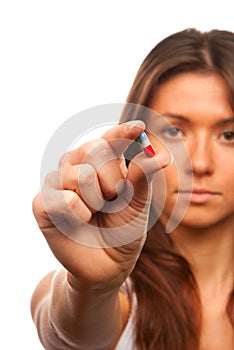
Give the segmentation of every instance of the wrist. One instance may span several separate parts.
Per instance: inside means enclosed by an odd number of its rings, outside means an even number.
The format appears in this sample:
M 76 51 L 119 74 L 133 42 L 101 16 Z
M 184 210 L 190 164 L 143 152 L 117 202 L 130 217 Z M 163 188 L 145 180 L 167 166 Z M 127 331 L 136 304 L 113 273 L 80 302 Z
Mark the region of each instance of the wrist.
M 117 287 L 113 286 L 111 282 L 107 284 L 107 283 L 103 284 L 93 285 L 88 284 L 81 281 L 75 276 L 69 272 L 67 270 L 66 278 L 68 286 L 68 287 L 71 291 L 80 293 L 84 292 L 86 295 L 88 294 L 96 296 L 105 297 L 108 295 L 118 294 L 120 289 L 121 285 Z
M 98 348 L 109 348 L 115 342 L 122 330 L 122 319 L 119 294 L 114 291 L 106 293 L 101 289 L 80 283 L 77 278 L 65 270 L 61 270 L 53 282 L 52 296 L 50 300 L 50 305 L 49 316 L 51 324 L 61 339 L 70 344 L 79 344 L 81 348 L 97 349 Z M 90 330 L 92 330 L 92 337 L 90 337 Z

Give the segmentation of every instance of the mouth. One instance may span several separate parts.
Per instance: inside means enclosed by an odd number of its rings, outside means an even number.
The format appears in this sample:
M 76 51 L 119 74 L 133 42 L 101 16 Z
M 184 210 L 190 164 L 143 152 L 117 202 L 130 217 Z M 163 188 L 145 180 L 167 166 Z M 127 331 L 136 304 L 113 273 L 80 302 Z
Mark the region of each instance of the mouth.
M 178 191 L 179 195 L 188 197 L 190 203 L 199 204 L 204 204 L 208 202 L 220 194 L 219 192 L 208 190 L 210 189 L 202 188 L 194 188 L 191 190 L 180 190 Z

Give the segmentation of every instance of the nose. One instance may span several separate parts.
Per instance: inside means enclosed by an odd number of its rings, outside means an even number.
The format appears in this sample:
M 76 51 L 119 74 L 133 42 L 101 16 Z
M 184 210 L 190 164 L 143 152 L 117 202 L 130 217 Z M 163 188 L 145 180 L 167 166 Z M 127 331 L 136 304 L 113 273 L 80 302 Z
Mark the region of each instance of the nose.
M 205 176 L 209 176 L 213 173 L 214 169 L 213 151 L 212 146 L 212 142 L 209 138 L 204 135 L 200 135 L 200 136 L 194 138 L 190 145 L 189 146 L 190 165 L 189 170 L 193 175 L 198 177 Z

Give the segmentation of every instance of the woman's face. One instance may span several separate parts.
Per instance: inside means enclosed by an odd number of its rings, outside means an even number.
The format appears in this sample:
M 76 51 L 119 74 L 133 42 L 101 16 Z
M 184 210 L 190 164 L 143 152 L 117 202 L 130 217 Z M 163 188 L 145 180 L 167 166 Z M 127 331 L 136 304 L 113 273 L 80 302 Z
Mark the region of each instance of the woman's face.
M 166 225 L 172 218 L 171 214 L 174 207 L 174 216 L 176 225 L 181 224 L 192 227 L 206 227 L 228 219 L 229 223 L 234 224 L 234 114 L 228 99 L 227 89 L 224 80 L 216 74 L 184 73 L 171 78 L 161 85 L 152 101 L 150 107 L 161 114 L 169 121 L 170 125 L 161 132 L 161 139 L 175 155 L 176 161 L 164 169 L 162 174 L 156 175 L 153 182 L 153 207 L 158 208 L 164 195 L 165 203 L 161 216 L 162 222 Z M 182 143 L 188 151 L 188 159 L 180 149 Z M 158 140 L 152 134 L 150 138 L 153 145 L 157 146 Z

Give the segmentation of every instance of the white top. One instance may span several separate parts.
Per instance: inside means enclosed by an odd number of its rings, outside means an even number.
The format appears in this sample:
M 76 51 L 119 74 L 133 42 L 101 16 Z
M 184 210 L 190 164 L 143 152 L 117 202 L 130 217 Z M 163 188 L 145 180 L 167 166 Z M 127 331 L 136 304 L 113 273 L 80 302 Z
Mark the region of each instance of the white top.
M 131 301 L 131 310 L 128 321 L 122 334 L 119 340 L 115 349 L 116 350 L 137 350 L 134 346 L 134 337 L 135 339 L 134 330 L 134 326 L 137 303 L 135 294 L 131 289 L 131 283 L 129 278 L 125 283 L 123 287 L 124 292 L 127 292 Z

